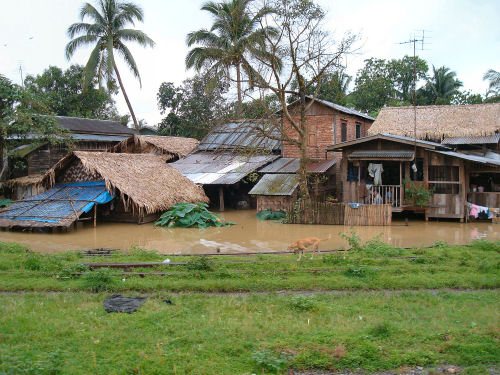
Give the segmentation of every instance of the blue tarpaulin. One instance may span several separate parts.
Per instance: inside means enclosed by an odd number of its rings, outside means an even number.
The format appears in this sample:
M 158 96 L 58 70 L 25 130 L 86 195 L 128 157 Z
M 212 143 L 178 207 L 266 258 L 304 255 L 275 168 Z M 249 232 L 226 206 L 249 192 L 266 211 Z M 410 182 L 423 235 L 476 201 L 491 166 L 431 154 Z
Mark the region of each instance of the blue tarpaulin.
M 44 193 L 12 203 L 9 207 L 0 212 L 0 219 L 27 221 L 33 221 L 49 223 L 58 223 L 63 222 L 68 225 L 79 217 L 82 213 L 90 211 L 95 204 L 103 204 L 109 202 L 114 198 L 106 189 L 104 181 L 98 181 L 96 182 L 88 182 L 59 184 Z

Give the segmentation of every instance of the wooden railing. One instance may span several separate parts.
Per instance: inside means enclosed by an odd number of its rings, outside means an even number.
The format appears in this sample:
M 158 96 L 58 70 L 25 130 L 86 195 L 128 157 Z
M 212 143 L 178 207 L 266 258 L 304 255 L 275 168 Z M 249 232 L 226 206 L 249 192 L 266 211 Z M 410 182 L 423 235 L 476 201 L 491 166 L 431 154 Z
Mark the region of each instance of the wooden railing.
M 373 185 L 368 191 L 368 195 L 366 199 L 366 203 L 371 204 L 389 204 L 393 207 L 400 207 L 401 203 L 400 189 L 400 185 Z

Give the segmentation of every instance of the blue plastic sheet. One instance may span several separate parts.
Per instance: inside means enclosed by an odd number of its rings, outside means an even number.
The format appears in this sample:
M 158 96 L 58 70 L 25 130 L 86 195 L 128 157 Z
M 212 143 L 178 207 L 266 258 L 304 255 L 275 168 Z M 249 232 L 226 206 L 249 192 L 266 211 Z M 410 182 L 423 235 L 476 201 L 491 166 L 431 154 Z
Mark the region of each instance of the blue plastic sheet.
M 8 208 L 0 213 L 0 218 L 14 220 L 25 220 L 54 223 L 73 217 L 78 216 L 85 212 L 89 212 L 96 204 L 103 204 L 111 201 L 114 197 L 106 189 L 104 181 L 96 181 L 94 182 L 87 182 L 59 184 L 44 193 L 12 203 Z

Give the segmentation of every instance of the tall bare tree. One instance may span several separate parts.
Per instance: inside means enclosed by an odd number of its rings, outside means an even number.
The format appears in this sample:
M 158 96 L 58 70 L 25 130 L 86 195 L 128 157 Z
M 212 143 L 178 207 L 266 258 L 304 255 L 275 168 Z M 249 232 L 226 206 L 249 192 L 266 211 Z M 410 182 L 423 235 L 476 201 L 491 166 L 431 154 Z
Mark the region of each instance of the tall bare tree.
M 344 56 L 351 51 L 356 36 L 347 33 L 337 42 L 323 27 L 325 14 L 321 7 L 311 0 L 263 0 L 262 6 L 275 10 L 260 21 L 263 30 L 270 26 L 281 31 L 278 35 L 266 35 L 266 55 L 255 55 L 251 61 L 244 60 L 243 65 L 250 74 L 250 83 L 259 89 L 260 96 L 264 98 L 266 94 L 272 93 L 278 98 L 282 110 L 277 113 L 269 111 L 267 116 L 270 120 L 268 127 L 264 127 L 260 130 L 272 139 L 278 132 L 280 140 L 298 148 L 300 157 L 300 167 L 298 172 L 300 193 L 304 198 L 309 199 L 307 176 L 307 113 L 317 96 L 328 73 L 335 67 L 341 68 Z M 293 106 L 288 106 L 287 99 L 290 94 L 298 98 Z

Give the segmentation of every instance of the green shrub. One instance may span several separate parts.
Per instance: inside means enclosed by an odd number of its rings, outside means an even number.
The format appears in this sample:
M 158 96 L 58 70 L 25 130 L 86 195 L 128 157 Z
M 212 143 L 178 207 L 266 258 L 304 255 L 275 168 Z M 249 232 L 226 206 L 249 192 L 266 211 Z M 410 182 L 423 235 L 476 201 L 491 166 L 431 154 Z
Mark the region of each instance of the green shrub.
M 322 258 L 323 263 L 328 264 L 333 264 L 331 265 L 338 264 L 339 264 L 345 261 L 346 259 L 345 255 L 337 254 L 324 254 Z
M 155 225 L 166 226 L 170 228 L 177 227 L 182 227 L 186 228 L 190 227 L 205 228 L 213 226 L 218 227 L 223 227 L 233 225 L 233 222 L 226 221 L 208 210 L 208 205 L 200 202 L 193 204 L 184 202 L 173 205 L 168 211 L 161 215 L 159 219 L 155 223 Z
M 289 302 L 289 306 L 294 310 L 299 311 L 311 311 L 315 309 L 316 309 L 316 303 L 313 297 L 309 296 L 300 295 L 296 295 L 291 298 Z
M 193 271 L 213 271 L 215 265 L 212 259 L 211 259 L 207 256 L 197 256 L 189 259 L 186 265 L 187 269 Z
M 357 235 L 355 231 L 352 230 L 350 235 L 343 233 L 340 234 L 341 238 L 345 239 L 348 243 L 351 251 L 361 251 L 363 248 L 363 246 L 361 238 Z
M 280 220 L 285 219 L 287 213 L 283 210 L 273 212 L 271 209 L 267 209 L 267 210 L 259 212 L 256 216 L 258 219 L 263 220 Z
M 62 267 L 61 268 L 57 274 L 58 278 L 62 280 L 67 279 L 75 278 L 80 276 L 76 274 L 84 273 L 88 271 L 88 267 L 84 264 L 80 263 L 66 265 Z
M 133 245 L 127 253 L 127 255 L 132 256 L 138 259 L 146 261 L 147 260 L 156 260 L 160 257 L 159 256 L 158 252 L 154 250 L 149 250 Z
M 279 356 L 269 351 L 265 350 L 261 351 L 254 351 L 251 356 L 257 366 L 262 369 L 266 370 L 272 373 L 276 373 L 285 369 L 288 367 L 289 363 L 288 359 L 284 353 L 281 353 Z
M 94 271 L 88 271 L 83 274 L 82 277 L 84 287 L 85 287 L 93 292 L 97 292 L 106 291 L 111 289 L 113 284 L 114 284 L 114 280 L 111 273 L 109 269 L 104 268 Z
M 366 267 L 360 266 L 349 266 L 344 273 L 347 276 L 351 277 L 355 277 L 362 278 L 374 272 L 369 272 L 369 271 Z
M 403 182 L 405 186 L 405 201 L 418 207 L 423 207 L 428 205 L 430 199 L 434 192 L 434 189 L 429 189 L 425 186 L 421 184 L 415 184 L 412 180 L 405 179 Z
M 377 256 L 392 257 L 400 256 L 401 252 L 401 248 L 396 248 L 380 240 L 380 235 L 371 240 L 367 241 L 362 251 L 373 256 Z
M 40 270 L 42 267 L 42 257 L 40 254 L 36 253 L 31 253 L 31 252 L 27 254 L 23 263 L 23 268 L 28 269 L 26 270 L 36 271 Z
M 0 199 L 0 208 L 3 208 L 9 206 L 13 201 L 14 200 L 8 199 Z
M 17 243 L 4 242 L 0 242 L 0 253 L 19 254 L 26 253 L 28 249 L 24 246 Z

